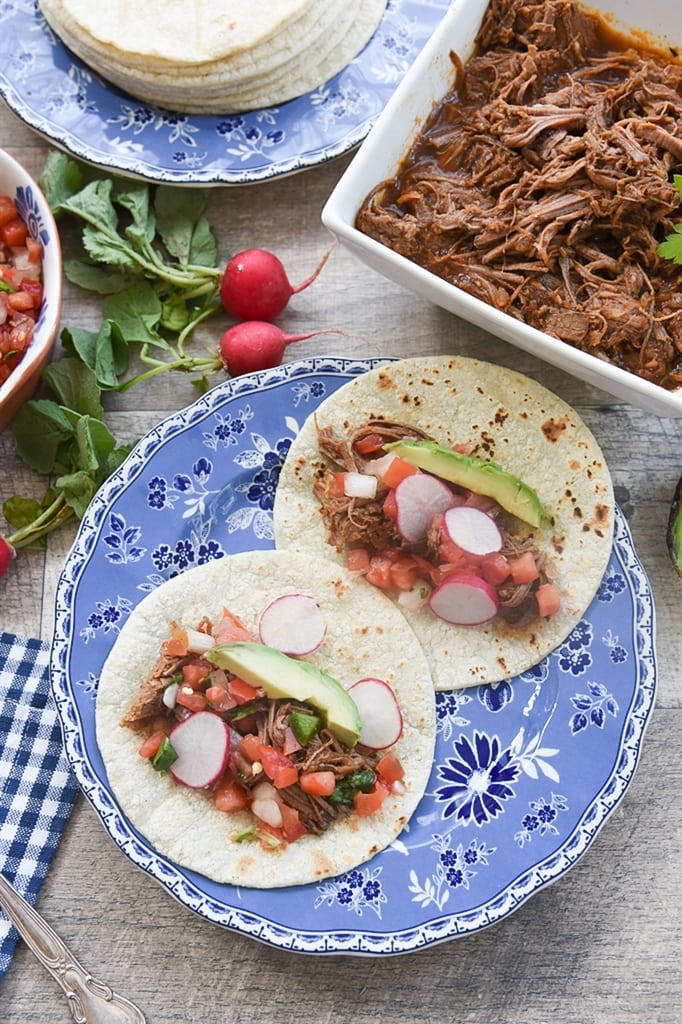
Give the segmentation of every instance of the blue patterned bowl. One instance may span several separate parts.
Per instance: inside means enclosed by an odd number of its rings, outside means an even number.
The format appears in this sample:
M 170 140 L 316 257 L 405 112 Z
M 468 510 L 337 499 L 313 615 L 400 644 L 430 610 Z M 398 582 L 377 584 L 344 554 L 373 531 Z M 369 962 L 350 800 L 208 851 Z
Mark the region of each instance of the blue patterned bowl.
M 0 430 L 4 429 L 25 401 L 31 396 L 38 384 L 41 372 L 48 359 L 57 334 L 60 321 L 62 297 L 62 263 L 60 239 L 52 213 L 45 196 L 28 172 L 8 153 L 0 149 L 0 194 L 12 197 L 33 239 L 40 242 L 42 247 L 43 299 L 39 317 L 29 346 L 23 358 L 4 383 L 0 385 Z

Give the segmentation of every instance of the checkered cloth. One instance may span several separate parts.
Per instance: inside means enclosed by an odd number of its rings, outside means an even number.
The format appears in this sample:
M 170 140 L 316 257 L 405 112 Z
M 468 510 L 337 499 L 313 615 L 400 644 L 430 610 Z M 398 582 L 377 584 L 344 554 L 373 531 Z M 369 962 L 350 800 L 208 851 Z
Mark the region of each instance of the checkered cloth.
M 63 749 L 61 732 L 49 685 L 49 646 L 41 641 L 0 632 L 0 871 L 30 903 L 34 903 L 74 802 L 77 788 Z M 0 979 L 5 974 L 16 945 L 18 936 L 0 908 Z

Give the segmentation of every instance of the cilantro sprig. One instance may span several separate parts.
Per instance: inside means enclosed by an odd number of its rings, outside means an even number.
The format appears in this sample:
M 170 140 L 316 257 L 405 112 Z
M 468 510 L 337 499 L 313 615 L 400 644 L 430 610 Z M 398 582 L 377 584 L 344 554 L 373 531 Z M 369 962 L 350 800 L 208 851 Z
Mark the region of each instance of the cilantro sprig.
M 14 532 L 1 543 L 14 549 L 43 547 L 45 536 L 73 518 L 81 519 L 98 488 L 120 464 L 135 444 L 119 444 L 105 423 L 103 393 L 110 391 L 122 392 L 162 372 L 173 371 L 195 374 L 194 384 L 203 392 L 209 385 L 209 377 L 223 367 L 217 351 L 194 356 L 187 351 L 194 328 L 220 310 L 217 242 L 204 213 L 209 194 L 207 190 L 155 185 L 105 174 L 54 151 L 50 153 L 39 181 L 64 235 L 74 235 L 63 264 L 65 277 L 75 285 L 102 296 L 102 323 L 96 331 L 64 327 L 60 335 L 65 355 L 46 365 L 42 379 L 50 396 L 27 401 L 11 423 L 18 454 L 29 467 L 50 480 L 41 501 L 16 495 L 3 501 L 3 514 Z M 144 369 L 130 373 L 131 357 L 136 356 Z
M 657 255 L 662 258 L 671 260 L 678 265 L 682 265 L 682 221 L 674 225 L 673 230 L 657 248 Z M 682 175 L 676 173 L 673 177 L 673 182 L 679 194 L 682 202 Z

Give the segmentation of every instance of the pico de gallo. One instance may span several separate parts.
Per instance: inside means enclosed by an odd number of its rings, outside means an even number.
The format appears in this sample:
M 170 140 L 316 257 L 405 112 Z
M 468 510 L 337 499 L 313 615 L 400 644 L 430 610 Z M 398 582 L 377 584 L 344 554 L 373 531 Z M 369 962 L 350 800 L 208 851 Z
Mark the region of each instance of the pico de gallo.
M 43 298 L 42 269 L 42 245 L 32 238 L 11 197 L 3 194 L 0 198 L 0 385 L 5 382 L 21 360 L 31 341 Z
M 390 792 L 404 792 L 404 768 L 393 749 L 372 749 L 359 744 L 349 748 L 328 728 L 319 711 L 308 703 L 292 699 L 270 699 L 262 687 L 255 686 L 210 662 L 205 656 L 211 647 L 230 641 L 254 641 L 254 634 L 233 614 L 226 610 L 215 624 L 205 616 L 194 630 L 174 626 L 148 678 L 144 681 L 121 723 L 142 735 L 139 752 L 155 770 L 170 774 L 179 785 L 185 780 L 174 773 L 178 757 L 173 740 L 179 725 L 208 712 L 215 726 L 216 715 L 227 727 L 226 754 L 210 782 L 195 787 L 210 792 L 216 809 L 227 812 L 250 810 L 254 823 L 233 837 L 238 842 L 254 840 L 267 850 L 297 841 L 306 834 L 319 835 L 350 813 L 365 817 L 377 811 Z
M 533 532 L 508 513 L 494 498 L 439 478 L 434 477 L 390 450 L 402 441 L 434 442 L 427 434 L 411 425 L 375 418 L 354 429 L 347 437 L 336 437 L 331 428 L 317 424 L 319 449 L 326 463 L 314 476 L 313 487 L 331 544 L 344 554 L 348 570 L 392 595 L 408 613 L 428 605 L 433 613 L 453 624 L 474 625 L 500 617 L 512 626 L 523 627 L 539 617 L 553 616 L 561 606 L 559 587 L 550 578 L 546 553 L 538 548 Z M 467 525 L 468 534 L 480 532 L 494 536 L 487 548 L 480 537 L 466 544 L 453 526 L 461 508 L 478 510 L 483 527 Z M 422 473 L 417 494 L 409 495 L 405 480 Z M 468 444 L 453 447 L 459 453 L 470 457 L 475 446 Z M 467 618 L 463 605 L 473 604 L 478 609 Z M 401 522 L 401 493 L 408 495 L 403 502 L 405 525 Z M 415 528 L 414 519 L 422 521 L 423 529 Z

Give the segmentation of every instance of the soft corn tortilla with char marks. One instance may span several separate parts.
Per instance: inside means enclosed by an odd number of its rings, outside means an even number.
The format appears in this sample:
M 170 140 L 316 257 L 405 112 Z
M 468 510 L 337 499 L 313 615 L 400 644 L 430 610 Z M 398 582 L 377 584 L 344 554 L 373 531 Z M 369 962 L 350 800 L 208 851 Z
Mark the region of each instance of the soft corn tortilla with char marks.
M 516 629 L 498 618 L 485 625 L 458 627 L 440 620 L 426 607 L 404 613 L 427 653 L 436 689 L 445 690 L 505 680 L 533 667 L 567 637 L 593 600 L 611 554 L 614 502 L 610 473 L 596 440 L 576 411 L 552 392 L 522 374 L 478 360 L 461 357 L 425 357 L 389 362 L 353 379 L 327 398 L 307 420 L 292 444 L 280 477 L 274 512 L 276 547 L 310 556 L 323 553 L 343 562 L 345 556 L 331 545 L 313 490 L 314 477 L 327 464 L 318 447 L 317 425 L 331 428 L 339 439 L 374 417 L 416 425 L 444 446 L 474 443 L 476 456 L 494 461 L 532 487 L 554 518 L 554 527 L 547 530 L 524 529 L 546 553 L 550 576 L 561 590 L 561 609 L 553 616 Z

